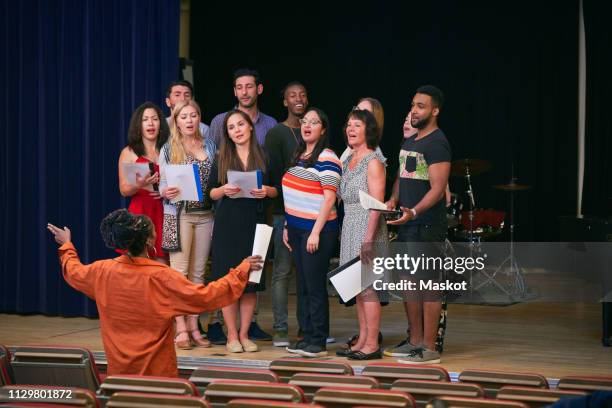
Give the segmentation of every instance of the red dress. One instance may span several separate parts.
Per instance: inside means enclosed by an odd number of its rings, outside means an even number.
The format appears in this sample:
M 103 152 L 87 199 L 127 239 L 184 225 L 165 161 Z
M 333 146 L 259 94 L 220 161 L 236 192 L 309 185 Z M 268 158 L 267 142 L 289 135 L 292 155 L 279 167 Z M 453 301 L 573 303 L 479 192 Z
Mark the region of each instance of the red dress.
M 161 199 L 157 199 L 151 196 L 149 191 L 145 189 L 139 189 L 132 197 L 128 209 L 129 212 L 135 214 L 147 215 L 152 221 L 155 227 L 156 234 L 155 251 L 149 249 L 148 253 L 150 257 L 164 257 L 165 255 L 161 247 L 162 237 L 163 215 L 163 204 Z M 136 163 L 150 163 L 152 162 L 148 159 L 142 156 L 137 158 Z M 155 171 L 159 173 L 159 167 L 155 162 L 154 165 Z

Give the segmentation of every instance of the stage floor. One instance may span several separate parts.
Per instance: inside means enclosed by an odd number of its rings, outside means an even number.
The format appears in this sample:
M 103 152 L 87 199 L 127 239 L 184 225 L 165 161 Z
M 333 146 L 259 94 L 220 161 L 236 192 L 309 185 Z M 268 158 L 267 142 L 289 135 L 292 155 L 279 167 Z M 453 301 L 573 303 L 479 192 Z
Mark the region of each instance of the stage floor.
M 551 379 L 567 375 L 612 375 L 612 349 L 601 346 L 601 304 L 547 303 L 526 303 L 502 307 L 450 304 L 449 309 L 446 342 L 441 365 L 451 372 L 459 372 L 467 368 L 481 368 L 537 372 Z M 0 313 L 0 343 L 8 346 L 31 344 L 62 344 L 83 346 L 95 351 L 103 351 L 98 319 L 51 317 L 36 315 L 25 316 Z M 208 349 L 179 350 L 177 354 L 182 357 L 251 360 L 252 364 L 259 366 L 272 359 L 290 356 L 283 348 L 275 348 L 268 342 L 259 342 L 261 351 L 254 353 L 228 354 L 223 346 L 214 346 Z M 331 334 L 339 340 L 336 344 L 329 344 L 330 358 L 336 358 L 334 352 L 344 340 L 355 332 L 356 324 L 355 310 L 338 304 L 336 298 L 330 298 Z M 401 303 L 393 303 L 383 309 L 382 329 L 385 347 L 400 342 L 407 327 Z M 271 332 L 272 316 L 268 296 L 261 296 L 259 323 L 266 330 Z M 294 316 L 295 296 L 290 296 L 290 316 Z M 290 331 L 295 334 L 296 329 L 295 318 L 290 319 Z M 364 362 L 352 362 L 356 366 L 362 366 Z M 384 361 L 395 361 L 385 357 Z

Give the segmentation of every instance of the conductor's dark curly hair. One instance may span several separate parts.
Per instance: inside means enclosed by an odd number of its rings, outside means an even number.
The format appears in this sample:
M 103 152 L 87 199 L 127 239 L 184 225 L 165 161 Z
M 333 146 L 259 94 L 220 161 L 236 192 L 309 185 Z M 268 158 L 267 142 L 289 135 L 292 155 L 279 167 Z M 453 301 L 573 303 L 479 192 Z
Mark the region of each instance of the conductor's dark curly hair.
M 132 255 L 138 255 L 142 253 L 146 246 L 147 240 L 152 234 L 153 224 L 149 217 L 145 215 L 135 215 L 130 213 L 124 209 L 120 209 L 114 211 L 106 216 L 102 221 L 100 225 L 100 231 L 106 246 L 111 249 L 127 250 Z

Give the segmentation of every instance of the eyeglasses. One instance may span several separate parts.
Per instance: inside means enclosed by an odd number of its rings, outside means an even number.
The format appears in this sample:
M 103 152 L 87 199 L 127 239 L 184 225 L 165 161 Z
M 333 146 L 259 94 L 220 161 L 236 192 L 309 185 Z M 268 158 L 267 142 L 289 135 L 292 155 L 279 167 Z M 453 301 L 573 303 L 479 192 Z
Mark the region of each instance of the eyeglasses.
M 357 106 L 353 106 L 351 110 L 354 111 L 360 111 L 363 109 L 361 109 Z
M 300 119 L 300 123 L 303 125 L 307 125 L 308 124 L 312 126 L 315 126 L 321 124 L 322 122 L 318 120 L 314 119 L 309 120 L 305 119 Z

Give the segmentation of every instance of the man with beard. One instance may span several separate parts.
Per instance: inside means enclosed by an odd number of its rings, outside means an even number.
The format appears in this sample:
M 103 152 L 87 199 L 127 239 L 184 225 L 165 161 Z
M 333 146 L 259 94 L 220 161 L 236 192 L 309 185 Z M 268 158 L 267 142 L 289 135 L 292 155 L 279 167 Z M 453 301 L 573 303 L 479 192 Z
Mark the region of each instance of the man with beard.
M 235 108 L 247 113 L 250 117 L 255 127 L 255 134 L 260 145 L 264 145 L 265 138 L 267 133 L 278 122 L 273 118 L 263 113 L 258 110 L 258 98 L 263 92 L 263 86 L 258 71 L 242 68 L 234 71 L 234 94 L 238 102 Z M 209 133 L 214 142 L 219 146 L 223 136 L 223 123 L 227 112 L 218 114 L 214 117 L 211 123 Z
M 269 130 L 278 123 L 275 119 L 258 110 L 258 98 L 263 92 L 263 85 L 259 73 L 254 70 L 246 68 L 242 68 L 235 71 L 233 76 L 234 90 L 234 95 L 239 103 L 234 107 L 248 114 L 254 124 L 255 135 L 260 145 L 264 145 L 266 135 Z M 222 316 L 219 311 L 212 319 L 208 326 L 208 331 L 207 335 L 212 344 L 226 344 L 227 340 L 222 328 Z M 209 136 L 216 144 L 219 149 L 223 135 L 223 125 L 227 112 L 216 115 L 212 120 L 209 131 Z M 261 329 L 257 322 L 259 304 L 257 304 L 248 333 L 250 340 L 262 340 L 267 341 L 272 340 L 272 336 Z
M 446 239 L 447 223 L 445 204 L 445 193 L 450 171 L 451 151 L 448 141 L 437 123 L 444 99 L 442 92 L 431 84 L 418 88 L 412 101 L 411 118 L 411 125 L 418 130 L 416 134 L 404 140 L 400 151 L 398 175 L 391 197 L 387 204 L 388 208 L 394 209 L 399 204 L 403 214 L 402 218 L 387 223 L 399 226 L 397 242 L 442 242 Z M 395 356 L 401 355 L 399 362 L 410 364 L 435 364 L 440 362 L 440 353 L 441 345 L 436 346 L 442 303 L 440 297 L 426 293 L 415 299 L 410 299 L 404 304 L 410 327 L 410 337 L 391 350 Z
M 273 346 L 284 347 L 289 345 L 288 328 L 288 289 L 292 263 L 290 252 L 283 243 L 283 230 L 285 222 L 285 212 L 282 193 L 274 200 L 273 215 L 274 237 L 274 261 L 271 281 L 272 301 L 274 320 Z M 287 170 L 294 158 L 295 150 L 301 137 L 301 120 L 308 106 L 308 98 L 306 88 L 300 82 L 294 81 L 286 85 L 282 92 L 284 105 L 287 109 L 288 115 L 285 121 L 274 126 L 268 133 L 265 140 L 265 147 L 270 155 L 280 161 L 283 173 Z M 297 310 L 298 323 L 302 328 L 300 312 L 302 308 L 299 304 Z

